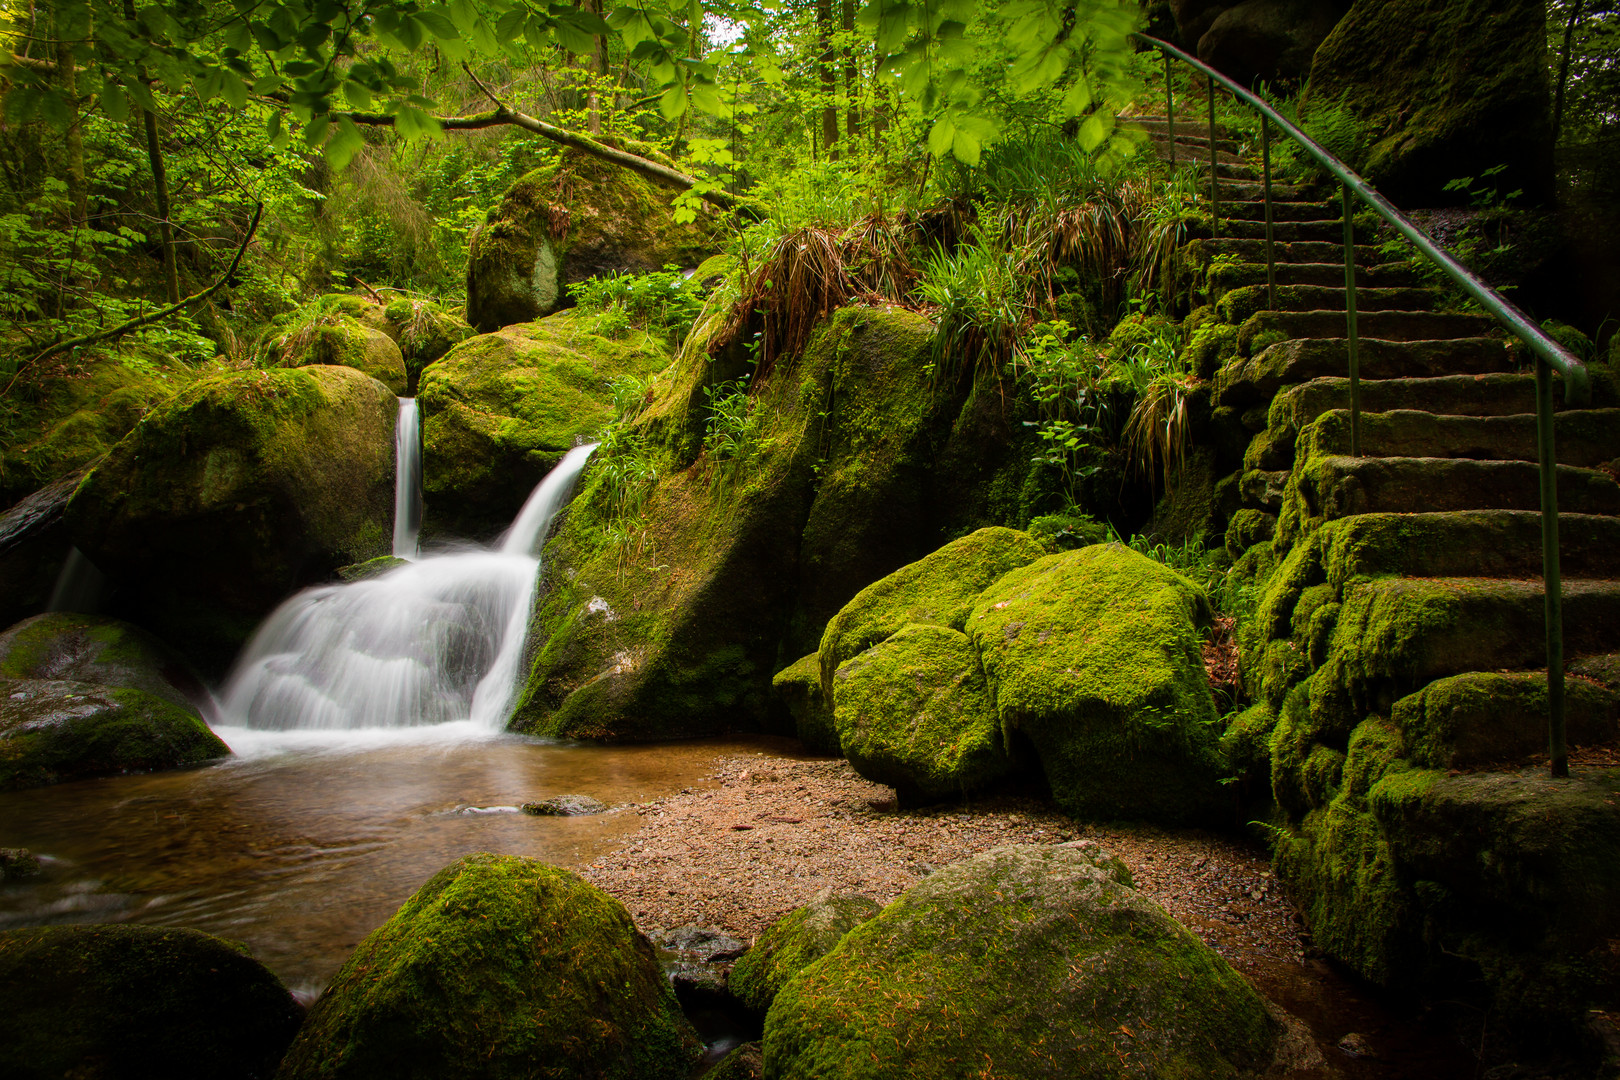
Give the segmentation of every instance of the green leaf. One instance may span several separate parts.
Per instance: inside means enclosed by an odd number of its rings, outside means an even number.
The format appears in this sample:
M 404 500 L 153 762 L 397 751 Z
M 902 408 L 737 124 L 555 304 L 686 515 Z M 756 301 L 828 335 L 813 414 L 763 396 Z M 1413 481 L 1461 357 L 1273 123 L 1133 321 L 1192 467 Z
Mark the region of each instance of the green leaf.
M 345 98 L 353 109 L 362 111 L 369 110 L 373 103 L 373 95 L 369 88 L 353 80 L 353 78 L 345 81 L 342 88 Z
M 129 112 L 129 100 L 122 87 L 112 80 L 102 77 L 97 96 L 102 110 L 110 119 L 121 122 L 127 119 Z
M 661 112 L 666 119 L 673 120 L 679 118 L 687 109 L 687 100 L 682 85 L 676 84 L 666 89 L 660 97 L 659 103 Z
M 1093 152 L 1107 139 L 1107 129 L 1101 116 L 1094 113 L 1081 124 L 1077 136 L 1077 140 L 1083 150 L 1087 153 Z
M 252 93 L 259 95 L 269 95 L 274 93 L 282 87 L 282 80 L 278 75 L 268 74 L 254 81 L 251 86 Z
M 335 132 L 324 148 L 324 155 L 330 166 L 335 170 L 343 170 L 364 145 L 363 138 L 352 121 L 345 117 L 339 121 Z
M 314 147 L 320 145 L 326 135 L 331 123 L 330 118 L 324 114 L 314 117 L 306 126 L 304 130 L 304 139 L 307 146 Z
M 712 115 L 723 115 L 725 110 L 718 87 L 710 83 L 693 82 L 690 89 L 690 97 L 692 104 L 701 110 Z
M 442 134 L 442 127 L 436 119 L 420 109 L 405 104 L 396 110 L 396 128 L 405 139 L 413 139 L 425 137 L 434 137 Z
M 248 99 L 248 88 L 241 78 L 232 73 L 222 73 L 220 88 L 221 95 L 231 108 L 239 110 L 246 107 Z
M 523 34 L 529 19 L 528 10 L 520 4 L 511 8 L 498 19 L 495 25 L 495 35 L 503 43 L 513 41 Z
M 931 154 L 942 157 L 952 146 L 956 132 L 952 117 L 947 115 L 939 118 L 932 127 L 928 137 L 928 148 Z
M 441 6 L 418 12 L 406 21 L 414 21 L 420 25 L 422 29 L 440 39 L 450 39 L 458 36 L 456 25 L 444 12 Z
M 235 20 L 226 27 L 222 36 L 226 46 L 240 53 L 247 53 L 253 48 L 253 36 L 248 22 L 245 18 Z
M 581 55 L 594 53 L 596 40 L 592 35 L 582 30 L 570 20 L 558 19 L 554 25 L 554 32 L 559 44 L 571 52 Z
M 954 133 L 951 147 L 953 155 L 959 160 L 970 166 L 975 166 L 979 163 L 982 145 L 979 138 L 966 130 L 959 128 Z

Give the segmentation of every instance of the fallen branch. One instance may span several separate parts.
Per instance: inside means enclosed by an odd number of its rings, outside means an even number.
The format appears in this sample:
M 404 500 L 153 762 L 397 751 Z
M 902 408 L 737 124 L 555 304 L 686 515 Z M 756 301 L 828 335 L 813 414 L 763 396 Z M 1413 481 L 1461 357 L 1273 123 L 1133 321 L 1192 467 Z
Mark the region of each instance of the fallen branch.
M 20 366 L 6 387 L 7 392 L 25 370 L 58 353 L 108 340 L 172 315 L 188 305 L 207 298 L 222 288 L 235 273 L 248 246 L 256 232 L 263 210 L 263 202 L 257 204 L 249 226 L 225 273 L 208 287 L 161 309 L 130 319 L 107 330 L 59 341 L 49 346 Z

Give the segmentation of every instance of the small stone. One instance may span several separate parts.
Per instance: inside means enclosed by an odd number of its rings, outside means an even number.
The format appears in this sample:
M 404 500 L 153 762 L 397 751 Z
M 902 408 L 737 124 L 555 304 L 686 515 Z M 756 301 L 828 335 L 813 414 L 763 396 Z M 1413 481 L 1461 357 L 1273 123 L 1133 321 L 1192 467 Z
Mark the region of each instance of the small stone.
M 38 859 L 26 848 L 0 848 L 0 881 L 32 877 L 41 873 L 41 866 Z
M 1343 1037 L 1336 1045 L 1340 1051 L 1353 1058 L 1376 1058 L 1377 1056 L 1366 1037 L 1359 1033 L 1352 1032 Z
M 571 794 L 558 796 L 541 801 L 525 803 L 520 808 L 525 813 L 537 816 L 583 816 L 604 813 L 608 808 L 605 804 L 589 796 Z

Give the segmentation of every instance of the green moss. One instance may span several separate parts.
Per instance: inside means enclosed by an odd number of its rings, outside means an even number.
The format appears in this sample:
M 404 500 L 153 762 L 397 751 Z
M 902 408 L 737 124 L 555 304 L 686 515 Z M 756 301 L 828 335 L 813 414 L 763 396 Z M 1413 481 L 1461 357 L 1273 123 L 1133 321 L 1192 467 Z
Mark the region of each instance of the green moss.
M 33 680 L 0 680 L 0 791 L 24 789 L 95 776 L 169 769 L 197 764 L 231 753 L 207 726 L 193 707 L 177 705 L 142 690 L 106 687 L 84 682 Z
M 1051 552 L 1074 549 L 1092 544 L 1106 542 L 1108 538 L 1107 524 L 1083 515 L 1055 514 L 1037 516 L 1030 520 L 1028 528 L 1029 535 L 1041 543 Z
M 196 714 L 198 702 L 206 702 L 208 694 L 201 680 L 175 652 L 141 628 L 108 617 L 62 612 L 32 616 L 0 634 L 0 678 L 66 680 L 145 691 Z
M 1148 315 L 1135 311 L 1120 321 L 1111 332 L 1108 339 L 1108 352 L 1111 358 L 1117 360 L 1130 355 L 1132 351 L 1162 339 L 1179 340 L 1180 335 L 1174 322 L 1161 315 Z
M 1409 766 L 1405 759 L 1409 749 L 1400 724 L 1374 716 L 1360 723 L 1351 735 L 1343 773 L 1344 792 L 1348 800 L 1364 800 L 1376 784 L 1387 775 L 1404 770 Z
M 772 681 L 772 692 L 792 721 L 794 732 L 808 750 L 841 756 L 842 752 L 832 711 L 821 684 L 819 655 L 812 652 L 776 674 Z
M 1548 751 L 1546 677 L 1541 673 L 1471 672 L 1436 681 L 1394 703 L 1392 718 L 1409 740 L 1413 759 L 1424 766 L 1441 769 L 1458 769 L 1510 763 Z M 1566 680 L 1566 737 L 1572 745 L 1606 744 L 1620 735 L 1620 695 L 1582 679 Z
M 438 873 L 359 946 L 314 1007 L 277 1076 L 287 1080 L 321 1077 L 530 1077 L 541 1061 L 556 1078 L 685 1079 L 701 1049 L 659 968 L 652 945 L 636 930 L 622 905 L 571 872 L 529 859 L 481 853 L 464 857 Z
M 1240 559 L 1253 546 L 1263 541 L 1269 541 L 1275 534 L 1277 516 L 1246 507 L 1235 512 L 1230 519 L 1225 536 L 1225 546 L 1229 555 L 1235 560 Z
M 935 800 L 975 791 L 1006 775 L 1012 765 L 1002 741 L 999 722 L 971 641 L 959 631 L 936 625 L 910 625 L 843 664 L 834 675 L 834 713 L 843 752 L 861 776 L 895 787 L 903 803 Z
M 1200 653 L 1202 630 L 1212 617 L 1205 594 L 1173 571 L 1116 543 L 1049 556 L 1007 574 L 978 597 L 967 621 L 967 632 L 979 652 L 1002 725 L 1030 736 L 1057 801 L 1068 813 L 1083 817 L 1141 817 L 1180 821 L 1212 820 L 1220 811 L 1216 716 Z
M 302 1012 L 278 979 L 237 945 L 195 930 L 136 925 L 95 925 L 30 928 L 0 932 L 0 1074 L 19 1080 L 54 1080 L 61 1077 L 193 1077 L 203 1080 L 272 1076 L 300 1021 Z
M 1219 751 L 1226 762 L 1228 775 L 1246 782 L 1263 784 L 1270 787 L 1270 747 L 1272 735 L 1277 722 L 1276 712 L 1266 703 L 1260 702 L 1247 707 L 1228 725 L 1219 742 Z
M 765 1013 L 782 987 L 803 969 L 832 950 L 850 930 L 878 914 L 880 906 L 869 898 L 857 895 L 833 895 L 823 892 L 805 906 L 796 909 L 766 930 L 732 968 L 727 981 L 728 989 L 744 1006 L 761 1014 Z
M 834 673 L 847 661 L 910 624 L 929 624 L 963 630 L 977 595 L 1007 573 L 1046 555 L 1046 549 L 1029 534 L 992 526 L 945 545 L 924 558 L 903 567 L 860 591 L 827 625 L 819 652 L 823 690 L 832 695 Z
M 1148 900 L 1123 885 L 1084 850 L 1067 847 L 995 849 L 930 875 L 871 920 L 853 928 L 827 956 L 803 970 L 777 994 L 765 1024 L 766 1075 L 776 1080 L 853 1078 L 927 1080 L 981 1073 L 1001 1077 L 1236 1077 L 1268 1066 L 1278 1030 L 1261 999 L 1227 964 Z

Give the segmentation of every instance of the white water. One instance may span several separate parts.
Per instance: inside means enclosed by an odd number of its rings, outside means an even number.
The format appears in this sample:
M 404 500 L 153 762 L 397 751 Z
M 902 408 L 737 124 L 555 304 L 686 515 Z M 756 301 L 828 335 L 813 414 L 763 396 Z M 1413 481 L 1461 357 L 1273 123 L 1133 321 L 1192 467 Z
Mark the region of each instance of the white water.
M 400 398 L 396 431 L 396 490 L 392 555 L 413 561 L 419 557 L 419 536 L 422 508 L 421 475 L 421 443 L 418 406 L 415 398 Z
M 496 550 L 472 548 L 432 554 L 371 579 L 306 590 L 283 603 L 257 631 L 229 677 L 223 694 L 222 723 L 228 729 L 297 733 L 292 742 L 351 744 L 343 732 L 449 725 L 445 733 L 499 732 L 509 717 L 539 563 L 538 551 L 555 514 L 566 504 L 595 444 L 572 449 L 535 489 Z M 266 738 L 220 732 L 227 742 L 263 747 Z

